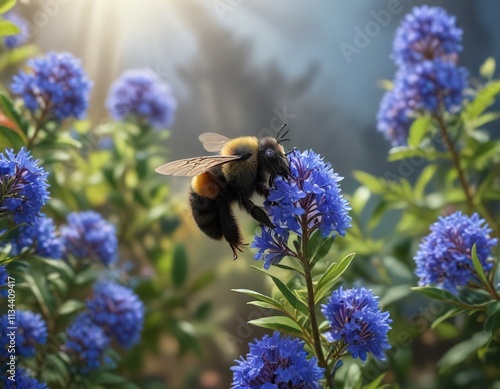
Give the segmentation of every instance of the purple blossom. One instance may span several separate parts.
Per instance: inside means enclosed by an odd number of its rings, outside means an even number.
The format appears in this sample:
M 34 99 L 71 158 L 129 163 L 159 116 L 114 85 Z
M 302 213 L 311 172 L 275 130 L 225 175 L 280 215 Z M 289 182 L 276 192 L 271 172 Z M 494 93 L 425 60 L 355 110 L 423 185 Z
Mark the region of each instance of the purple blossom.
M 280 337 L 279 332 L 274 332 L 273 336 L 265 336 L 260 340 L 255 339 L 253 343 L 249 343 L 250 351 L 246 357 L 235 361 L 238 365 L 231 368 L 233 372 L 233 381 L 231 389 L 279 389 L 283 388 L 292 389 L 320 389 L 319 380 L 323 378 L 323 369 L 317 366 L 316 358 L 307 359 L 307 354 L 304 348 L 304 342 L 288 337 Z
M 378 297 L 374 296 L 371 291 L 364 288 L 356 288 L 344 290 L 341 286 L 338 290 L 334 291 L 328 300 L 327 304 L 322 305 L 322 312 L 329 321 L 330 326 L 326 333 L 327 339 L 331 342 L 342 342 L 346 345 L 349 352 L 355 359 L 359 357 L 362 361 L 366 361 L 368 352 L 372 354 L 378 359 L 385 360 L 385 350 L 392 348 L 388 342 L 387 334 L 390 328 L 389 324 L 393 321 L 389 318 L 389 313 L 381 311 L 378 304 Z
M 29 60 L 27 64 L 29 70 L 21 72 L 13 77 L 11 88 L 14 93 L 22 97 L 25 105 L 31 112 L 40 111 L 46 119 L 54 115 L 59 122 L 70 117 L 74 117 L 80 119 L 84 117 L 88 108 L 90 91 L 92 84 L 85 73 L 79 60 L 69 53 L 50 52 L 44 56 L 37 57 Z
M 149 123 L 156 129 L 163 129 L 169 127 L 173 121 L 175 112 L 177 107 L 177 103 L 172 93 L 170 86 L 162 81 L 157 75 L 148 69 L 127 70 L 112 84 L 106 103 L 106 105 L 112 118 L 118 121 L 122 121 L 126 119 L 130 116 L 135 116 Z
M 485 273 L 491 270 L 493 266 L 493 261 L 491 255 L 491 249 L 498 244 L 498 240 L 490 236 L 491 230 L 482 218 L 476 213 L 469 217 L 459 211 L 445 217 L 439 217 L 438 221 L 430 226 L 430 234 L 422 239 L 418 250 L 414 258 L 417 266 L 416 275 L 420 278 L 419 285 L 436 285 L 456 294 L 458 287 L 463 287 L 472 282 L 478 282 L 477 276 L 473 266 L 471 255 L 473 245 L 476 244 L 476 253 Z
M 443 9 L 439 7 L 431 7 L 424 5 L 420 7 L 414 7 L 411 13 L 407 14 L 401 25 L 397 30 L 393 46 L 393 51 L 392 58 L 399 67 L 412 66 L 425 61 L 438 59 L 451 62 L 456 62 L 458 55 L 462 50 L 461 40 L 463 31 L 456 26 L 456 18 L 450 15 Z

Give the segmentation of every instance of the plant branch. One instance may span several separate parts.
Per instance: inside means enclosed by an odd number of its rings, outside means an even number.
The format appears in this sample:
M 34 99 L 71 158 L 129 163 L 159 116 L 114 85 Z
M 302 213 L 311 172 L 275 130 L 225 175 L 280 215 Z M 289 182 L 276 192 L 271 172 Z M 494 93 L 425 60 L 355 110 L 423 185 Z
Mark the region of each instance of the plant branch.
M 307 254 L 308 239 L 307 230 L 307 222 L 303 216 L 302 221 L 302 230 L 303 234 L 302 245 L 302 264 L 304 269 L 307 291 L 307 295 L 308 309 L 310 317 L 315 351 L 318 360 L 318 364 L 325 369 L 325 375 L 327 383 L 327 387 L 333 389 L 333 384 L 331 375 L 324 355 L 320 337 L 319 328 L 316 313 L 314 290 L 312 279 L 312 271 Z
M 471 189 L 467 182 L 464 171 L 460 164 L 460 157 L 459 153 L 449 135 L 445 122 L 440 114 L 436 114 L 434 117 L 436 119 L 443 139 L 452 156 L 452 160 L 455 168 L 458 174 L 459 179 L 467 200 L 467 204 L 469 211 L 473 210 L 474 203 L 473 196 Z
M 49 105 L 47 105 L 42 111 L 42 112 L 37 122 L 34 133 L 33 134 L 28 140 L 27 147 L 27 149 L 31 149 L 38 134 L 41 129 L 42 128 L 49 110 Z

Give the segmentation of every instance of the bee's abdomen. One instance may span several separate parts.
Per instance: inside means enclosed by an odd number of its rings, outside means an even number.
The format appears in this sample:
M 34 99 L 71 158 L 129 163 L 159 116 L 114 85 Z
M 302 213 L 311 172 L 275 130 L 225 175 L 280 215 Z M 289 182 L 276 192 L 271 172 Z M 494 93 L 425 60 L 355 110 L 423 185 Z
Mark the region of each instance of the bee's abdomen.
M 222 228 L 219 210 L 219 206 L 218 202 L 206 197 L 201 196 L 192 189 L 190 196 L 190 202 L 193 219 L 200 229 L 208 236 L 213 239 L 220 240 L 223 236 L 223 228 Z
M 201 197 L 214 200 L 213 199 L 217 198 L 220 193 L 221 188 L 212 175 L 208 172 L 198 175 L 193 178 L 191 183 L 192 191 Z

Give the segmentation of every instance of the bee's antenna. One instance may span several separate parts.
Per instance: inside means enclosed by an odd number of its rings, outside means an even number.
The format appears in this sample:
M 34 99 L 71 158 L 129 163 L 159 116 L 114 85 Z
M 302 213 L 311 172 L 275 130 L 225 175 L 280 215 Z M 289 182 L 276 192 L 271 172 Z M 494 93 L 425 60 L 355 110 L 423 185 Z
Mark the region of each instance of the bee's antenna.
M 290 129 L 288 129 L 282 133 L 282 131 L 286 126 L 286 122 L 280 129 L 277 135 L 276 139 L 278 143 L 280 143 L 288 140 L 290 139 L 284 139 L 284 137 L 288 134 L 289 130 Z

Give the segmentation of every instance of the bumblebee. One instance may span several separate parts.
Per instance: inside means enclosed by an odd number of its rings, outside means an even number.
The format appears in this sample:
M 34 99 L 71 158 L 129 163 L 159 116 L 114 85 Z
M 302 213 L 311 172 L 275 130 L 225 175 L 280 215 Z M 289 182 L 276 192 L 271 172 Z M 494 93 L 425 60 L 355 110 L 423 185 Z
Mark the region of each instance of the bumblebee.
M 244 136 L 231 139 L 215 133 L 204 133 L 198 137 L 206 151 L 213 152 L 219 152 L 219 155 L 194 157 L 171 162 L 154 169 L 159 174 L 178 176 L 189 176 L 193 177 L 191 184 L 190 203 L 193 219 L 201 230 L 209 237 L 216 240 L 225 239 L 229 244 L 233 252 L 233 258 L 237 260 L 237 251 L 242 251 L 243 242 L 239 227 L 232 211 L 232 205 L 237 202 L 240 207 L 246 210 L 256 221 L 266 226 L 273 227 L 272 223 L 265 211 L 250 200 L 251 196 L 256 193 L 264 197 L 269 196 L 269 188 L 273 183 L 276 176 L 289 177 L 289 167 L 285 152 L 281 144 L 288 131 L 282 132 L 284 125 L 276 137 L 266 137 L 260 140 L 253 136 Z

